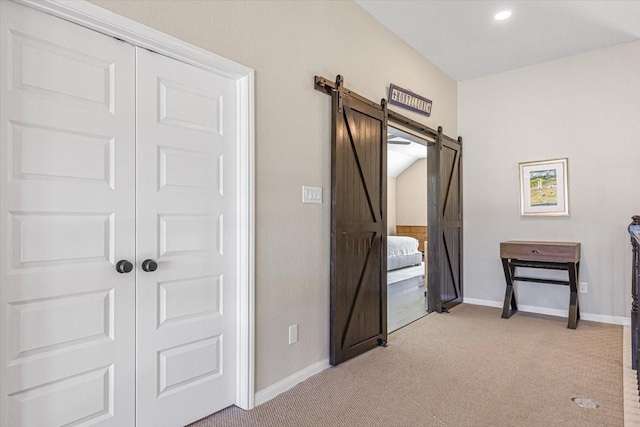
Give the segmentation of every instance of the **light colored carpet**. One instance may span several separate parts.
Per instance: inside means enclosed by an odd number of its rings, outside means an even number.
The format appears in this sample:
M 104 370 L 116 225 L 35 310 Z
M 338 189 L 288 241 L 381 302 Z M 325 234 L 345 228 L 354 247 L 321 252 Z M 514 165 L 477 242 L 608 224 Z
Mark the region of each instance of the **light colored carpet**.
M 566 319 L 519 313 L 507 320 L 501 319 L 499 309 L 461 304 L 448 314 L 431 314 L 390 335 L 388 348 L 377 348 L 357 358 L 322 372 L 253 410 L 245 412 L 233 406 L 191 425 L 195 427 L 232 426 L 483 426 L 499 427 L 600 426 L 623 426 L 622 387 L 622 327 L 582 321 L 576 330 L 566 329 Z M 574 395 L 595 399 L 601 406 L 597 409 L 581 408 L 570 400 Z
M 388 285 L 419 276 L 424 276 L 425 269 L 424 266 L 424 262 L 422 262 L 421 265 L 407 267 L 387 272 L 387 283 Z

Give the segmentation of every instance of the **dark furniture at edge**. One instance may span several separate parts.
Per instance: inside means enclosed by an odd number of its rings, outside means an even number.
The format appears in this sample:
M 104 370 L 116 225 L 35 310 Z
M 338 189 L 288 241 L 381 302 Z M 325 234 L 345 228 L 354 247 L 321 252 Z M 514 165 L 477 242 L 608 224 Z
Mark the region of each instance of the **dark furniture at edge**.
M 546 283 L 560 285 L 568 285 L 570 289 L 570 299 L 568 321 L 568 328 L 576 329 L 580 316 L 578 296 L 579 268 L 581 253 L 581 244 L 576 242 L 548 242 L 526 241 L 509 241 L 500 243 L 500 251 L 506 282 L 506 289 L 503 307 L 502 318 L 508 319 L 518 311 L 513 285 L 514 281 L 523 281 L 539 283 Z M 561 280 L 516 276 L 516 267 L 526 268 L 563 270 L 568 272 L 569 281 Z
M 632 223 L 628 226 L 632 248 L 632 274 L 631 291 L 632 297 L 631 320 L 632 348 L 632 369 L 637 370 L 638 368 L 639 351 L 638 344 L 638 297 L 640 282 L 640 215 L 632 216 Z M 640 390 L 640 381 L 639 388 Z

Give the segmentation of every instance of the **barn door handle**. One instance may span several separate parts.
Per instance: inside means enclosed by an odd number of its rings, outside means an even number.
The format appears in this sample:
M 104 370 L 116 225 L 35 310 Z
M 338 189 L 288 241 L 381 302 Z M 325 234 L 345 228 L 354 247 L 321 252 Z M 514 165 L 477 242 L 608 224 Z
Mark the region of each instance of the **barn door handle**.
M 142 269 L 146 272 L 153 272 L 157 270 L 158 265 L 154 260 L 150 259 L 147 259 L 142 262 Z
M 133 269 L 133 264 L 130 262 L 126 260 L 121 260 L 117 262 L 116 267 L 116 271 L 119 273 L 130 273 Z

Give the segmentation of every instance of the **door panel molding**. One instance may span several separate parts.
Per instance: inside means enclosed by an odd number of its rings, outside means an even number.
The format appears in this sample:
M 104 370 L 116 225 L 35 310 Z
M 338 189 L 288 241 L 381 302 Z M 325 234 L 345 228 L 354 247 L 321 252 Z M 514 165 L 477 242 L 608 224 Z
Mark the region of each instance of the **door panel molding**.
M 136 140 L 136 236 L 137 261 L 148 259 L 157 261 L 157 271 L 136 270 L 136 303 L 137 307 L 136 336 L 136 394 L 137 420 L 140 425 L 186 425 L 234 404 L 236 375 L 236 242 L 235 212 L 236 208 L 236 81 L 140 48 L 136 48 Z M 158 191 L 158 170 L 164 167 L 166 175 L 182 183 L 193 179 L 214 184 L 218 179 L 217 162 L 212 163 L 213 169 L 203 174 L 189 160 L 161 162 L 158 155 L 159 147 L 179 147 L 181 151 L 201 152 L 201 157 L 213 159 L 223 154 L 228 164 L 224 171 L 227 190 L 224 197 L 215 192 Z M 161 76 L 182 86 L 189 85 L 193 92 L 207 90 L 213 99 L 225 98 L 224 110 L 215 111 L 216 128 L 226 127 L 225 133 L 202 132 L 199 127 L 181 126 L 168 129 L 162 117 L 158 118 L 159 105 L 189 123 L 210 120 L 207 115 L 199 116 L 206 108 L 187 97 L 176 96 L 165 101 L 162 87 L 157 84 Z M 162 328 L 158 328 L 158 319 L 170 321 Z M 195 315 L 204 311 L 209 315 Z
M 135 46 L 147 49 L 216 74 L 235 80 L 239 105 L 238 112 L 238 164 L 237 177 L 238 199 L 237 206 L 238 210 L 237 235 L 238 260 L 237 277 L 239 286 L 237 292 L 237 338 L 236 405 L 245 410 L 253 408 L 255 404 L 255 208 L 255 142 L 254 70 L 132 20 L 118 15 L 85 1 L 61 0 L 12 0 L 15 2 L 63 19 L 108 36 L 114 37 Z
M 90 423 L 96 425 L 133 425 L 135 418 L 133 377 L 135 373 L 135 277 L 115 271 L 117 261 L 135 257 L 135 188 L 127 184 L 135 180 L 135 48 L 106 36 L 12 2 L 0 2 L 0 222 L 0 358 L 0 425 L 58 425 Z
M 245 66 L 159 31 L 132 20 L 116 14 L 85 1 L 69 0 L 13 0 L 13 1 L 64 19 L 109 36 L 118 38 L 135 46 L 154 51 L 158 53 L 207 70 L 226 77 L 237 79 L 253 76 L 253 70 Z

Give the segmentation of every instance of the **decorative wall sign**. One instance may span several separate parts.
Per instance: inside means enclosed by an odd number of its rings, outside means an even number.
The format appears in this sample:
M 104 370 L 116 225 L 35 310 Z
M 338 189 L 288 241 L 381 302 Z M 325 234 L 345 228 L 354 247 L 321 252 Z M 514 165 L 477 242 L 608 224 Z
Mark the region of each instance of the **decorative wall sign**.
M 415 94 L 409 90 L 401 88 L 393 84 L 390 83 L 388 99 L 389 104 L 393 104 L 429 117 L 431 115 L 432 101 L 422 96 Z
M 568 158 L 560 159 L 530 162 L 523 162 L 519 164 L 520 174 L 520 184 L 521 216 L 569 216 L 568 185 Z

